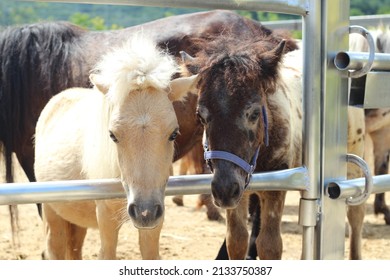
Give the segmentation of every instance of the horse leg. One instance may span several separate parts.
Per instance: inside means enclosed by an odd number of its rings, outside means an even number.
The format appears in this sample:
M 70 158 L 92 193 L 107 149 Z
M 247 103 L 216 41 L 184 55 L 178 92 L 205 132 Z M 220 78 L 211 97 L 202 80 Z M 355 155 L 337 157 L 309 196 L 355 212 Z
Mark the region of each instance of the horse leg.
M 249 242 L 249 246 L 248 253 L 246 259 L 253 260 L 257 259 L 258 253 L 257 255 L 256 240 L 259 234 L 260 228 L 260 203 L 259 198 L 257 194 L 251 194 L 249 201 L 249 211 L 250 217 L 252 224 L 252 229 Z M 217 255 L 216 260 L 228 260 L 229 258 L 227 251 L 226 244 L 226 238 L 221 246 Z
M 249 204 L 249 209 L 250 219 L 252 223 L 252 229 L 249 242 L 249 247 L 248 252 L 247 259 L 252 260 L 253 260 L 257 259 L 258 253 L 257 254 L 256 240 L 259 234 L 260 230 L 260 225 L 261 221 L 260 212 L 261 207 L 260 206 L 260 202 L 259 198 L 257 194 L 251 194 Z
M 229 260 L 229 257 L 227 252 L 226 243 L 226 238 L 225 238 L 222 245 L 221 246 L 217 255 L 215 259 L 218 260 Z
M 67 256 L 65 252 L 69 251 L 66 247 L 70 245 L 69 238 L 69 231 L 70 223 L 65 220 L 55 213 L 55 211 L 47 204 L 43 204 L 42 211 L 43 209 L 43 221 L 45 230 L 46 242 L 46 250 L 42 254 L 45 259 L 56 260 L 65 260 Z
M 191 152 L 188 152 L 187 154 L 182 157 L 179 161 L 179 170 L 178 175 L 185 175 L 188 173 L 189 165 L 189 158 L 188 160 L 189 155 L 187 155 Z M 175 195 L 174 197 L 173 195 L 172 201 L 178 206 L 184 206 L 184 202 L 183 195 Z M 172 174 L 170 175 L 173 175 L 173 171 Z
M 97 211 L 96 211 L 100 237 L 101 241 L 101 246 L 99 254 L 99 259 L 104 260 L 112 260 L 116 259 L 116 251 L 117 247 L 119 230 L 122 223 L 117 219 L 115 217 L 119 211 L 118 208 L 120 204 L 124 207 L 122 203 L 117 201 L 97 201 Z
M 364 219 L 365 215 L 365 203 L 359 205 L 353 206 L 347 206 L 347 216 L 349 224 L 349 241 L 350 249 L 349 258 L 352 260 L 357 260 L 362 258 L 361 248 L 361 244 L 363 224 Z M 361 177 L 361 173 L 359 168 L 354 165 L 348 164 L 348 173 L 347 178 L 349 179 Z
M 347 215 L 349 223 L 349 241 L 350 247 L 349 258 L 352 260 L 358 260 L 362 259 L 361 245 L 363 222 L 365 214 L 365 204 L 354 206 L 348 206 L 347 211 Z
M 286 191 L 267 191 L 265 192 L 260 192 L 261 202 L 260 200 L 261 208 L 261 220 L 260 233 L 256 241 L 257 249 L 260 259 L 271 259 L 275 260 L 278 259 L 280 260 L 282 256 L 283 245 L 281 235 L 281 223 L 285 200 L 286 195 Z
M 383 163 L 379 160 L 379 157 L 374 155 L 374 143 L 373 139 L 369 133 L 366 133 L 365 138 L 365 150 L 364 159 L 369 167 L 371 172 L 374 177 L 374 175 L 387 174 L 388 172 L 388 166 L 389 154 L 387 153 L 386 159 Z M 389 209 L 386 204 L 385 199 L 385 193 L 379 193 L 375 195 L 374 206 L 374 212 L 377 216 L 380 213 L 384 213 L 385 217 L 386 224 L 390 224 L 390 213 Z M 376 147 L 378 151 L 379 146 L 377 143 Z
M 373 155 L 374 147 L 372 139 L 367 132 L 365 124 L 364 109 L 354 107 L 350 107 L 348 110 L 348 137 L 347 150 L 349 154 L 353 154 L 361 157 L 365 156 L 365 158 L 368 162 L 369 167 L 372 171 L 373 165 Z M 349 255 L 350 259 L 361 259 L 362 256 L 361 251 L 361 243 L 363 223 L 365 214 L 365 204 L 347 207 L 347 216 L 349 224 L 349 233 L 350 253 Z M 347 178 L 352 179 L 362 177 L 362 171 L 357 165 L 349 163 L 347 165 Z
M 377 114 L 370 118 L 366 118 L 366 129 L 369 124 L 375 124 L 375 127 L 371 128 L 370 133 L 366 133 L 365 142 L 365 160 L 369 163 L 371 171 L 374 175 L 380 175 L 389 173 L 389 159 L 390 145 L 389 147 L 390 139 L 390 127 L 388 123 L 389 114 L 382 114 L 379 118 Z M 374 208 L 374 213 L 376 214 L 383 213 L 386 224 L 390 225 L 390 211 L 385 201 L 385 195 L 382 193 L 375 195 Z
M 219 210 L 213 203 L 211 194 L 200 194 L 198 197 L 196 208 L 199 209 L 204 205 L 206 207 L 207 211 L 207 216 L 209 220 L 215 221 L 219 221 L 223 220 L 223 218 L 219 211 Z
M 227 209 L 226 212 L 227 229 L 226 242 L 226 246 L 229 258 L 235 260 L 244 260 L 246 257 L 248 246 L 248 240 L 249 236 L 247 226 L 248 202 L 248 194 L 244 194 L 240 201 L 238 205 L 235 209 Z
M 183 195 L 175 195 L 172 199 L 173 202 L 178 206 L 184 206 L 184 204 Z
M 375 175 L 381 175 L 388 174 L 389 168 L 389 151 L 386 149 L 382 149 L 377 145 L 374 144 L 375 148 Z M 385 223 L 390 226 L 390 212 L 389 208 L 386 204 L 385 198 L 385 194 L 383 193 L 379 193 L 375 195 L 374 208 L 374 212 L 376 215 L 380 213 L 384 214 Z
M 82 258 L 82 248 L 87 231 L 87 228 L 81 227 L 74 224 L 70 224 L 70 245 L 66 248 L 68 248 L 68 250 L 67 254 L 71 260 L 81 260 Z
M 139 236 L 139 242 L 141 255 L 143 260 L 156 260 L 160 259 L 159 248 L 159 243 L 160 235 L 163 224 L 163 222 L 161 222 L 156 228 L 150 229 L 140 229 L 138 230 Z
M 380 213 L 383 213 L 384 215 L 385 223 L 388 225 L 390 225 L 390 210 L 388 206 L 386 204 L 385 197 L 385 193 L 379 193 L 375 195 L 374 207 L 374 211 L 376 215 Z

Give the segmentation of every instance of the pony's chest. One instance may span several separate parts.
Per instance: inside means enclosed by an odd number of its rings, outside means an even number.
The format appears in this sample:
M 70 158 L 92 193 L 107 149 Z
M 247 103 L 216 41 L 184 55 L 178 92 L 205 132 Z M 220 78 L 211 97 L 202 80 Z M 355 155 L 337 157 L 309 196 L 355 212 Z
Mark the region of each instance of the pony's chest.
M 84 227 L 88 227 L 97 228 L 98 226 L 96 215 L 96 205 L 94 201 L 83 201 L 81 202 L 75 202 L 53 203 L 49 203 L 49 206 L 55 211 L 57 215 L 61 216 L 64 219 L 74 224 Z

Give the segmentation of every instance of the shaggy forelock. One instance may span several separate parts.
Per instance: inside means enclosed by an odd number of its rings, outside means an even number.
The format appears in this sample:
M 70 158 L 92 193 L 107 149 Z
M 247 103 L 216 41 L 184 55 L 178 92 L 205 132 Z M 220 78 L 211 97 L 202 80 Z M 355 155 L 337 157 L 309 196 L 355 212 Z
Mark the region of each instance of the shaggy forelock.
M 100 74 L 105 84 L 109 89 L 109 98 L 118 102 L 128 93 L 135 90 L 166 91 L 169 87 L 172 76 L 180 70 L 173 57 L 166 52 L 158 48 L 153 41 L 143 36 L 138 35 L 129 40 L 120 47 L 104 55 L 93 71 Z
M 206 86 L 211 82 L 215 81 L 216 78 L 222 74 L 226 83 L 226 87 L 233 93 L 243 87 L 252 87 L 265 90 L 273 91 L 278 77 L 278 69 L 273 73 L 266 73 L 266 70 L 262 68 L 260 61 L 262 59 L 261 54 L 272 49 L 274 46 L 270 43 L 266 41 L 261 41 L 250 38 L 246 40 L 239 40 L 229 37 L 217 40 L 210 44 L 208 47 L 198 54 L 198 57 L 201 65 L 200 72 L 201 77 L 207 77 L 207 80 L 201 79 L 200 84 Z

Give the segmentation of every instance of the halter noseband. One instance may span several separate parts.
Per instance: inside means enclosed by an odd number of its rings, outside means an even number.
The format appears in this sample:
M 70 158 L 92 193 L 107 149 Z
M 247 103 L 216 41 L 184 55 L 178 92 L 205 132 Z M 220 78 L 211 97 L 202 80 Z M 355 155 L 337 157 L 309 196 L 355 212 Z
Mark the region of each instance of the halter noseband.
M 260 147 L 257 148 L 254 155 L 249 163 L 244 160 L 236 155 L 229 152 L 223 151 L 209 151 L 208 142 L 205 136 L 203 145 L 204 147 L 204 158 L 212 172 L 213 170 L 211 162 L 211 159 L 221 159 L 229 161 L 235 164 L 240 167 L 248 174 L 245 183 L 245 188 L 247 187 L 250 181 L 252 175 L 255 169 Z M 262 116 L 263 116 L 265 135 L 264 133 L 265 142 L 266 147 L 269 145 L 268 126 L 268 120 L 266 110 L 264 104 L 262 107 Z

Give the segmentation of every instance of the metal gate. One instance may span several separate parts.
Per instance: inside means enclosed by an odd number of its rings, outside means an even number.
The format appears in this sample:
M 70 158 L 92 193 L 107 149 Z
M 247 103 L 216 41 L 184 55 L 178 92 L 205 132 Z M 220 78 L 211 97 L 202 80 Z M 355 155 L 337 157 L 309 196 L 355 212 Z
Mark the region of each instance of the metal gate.
M 335 67 L 333 61 L 339 51 L 348 51 L 349 19 L 349 1 L 315 0 L 277 0 L 271 1 L 261 0 L 110 0 L 66 1 L 46 0 L 46 2 L 69 2 L 103 4 L 186 7 L 212 9 L 249 10 L 293 14 L 302 16 L 304 59 L 303 63 L 304 99 L 304 135 L 303 166 L 299 168 L 258 174 L 254 175 L 249 189 L 303 191 L 300 202 L 299 223 L 303 227 L 302 259 L 344 259 L 344 249 L 346 205 L 345 196 L 340 199 L 333 199 L 329 197 L 326 186 L 353 188 L 356 194 L 364 192 L 364 178 L 346 182 L 347 162 L 354 156 L 347 156 L 347 139 L 348 77 Z M 125 197 L 119 180 L 97 180 L 35 183 L 0 184 L 0 204 L 13 204 L 47 202 L 68 200 L 103 199 Z M 166 195 L 210 193 L 211 175 L 172 176 L 168 183 Z M 390 175 L 374 176 L 372 193 L 383 192 L 390 189 Z

